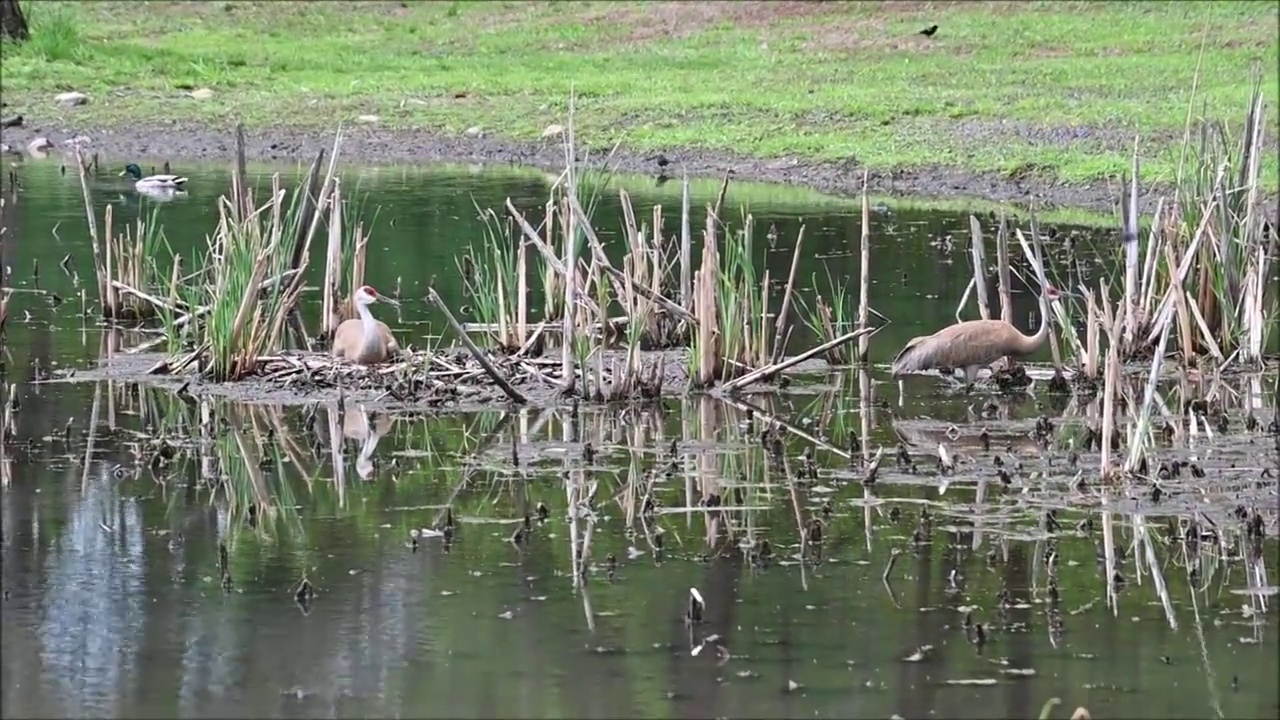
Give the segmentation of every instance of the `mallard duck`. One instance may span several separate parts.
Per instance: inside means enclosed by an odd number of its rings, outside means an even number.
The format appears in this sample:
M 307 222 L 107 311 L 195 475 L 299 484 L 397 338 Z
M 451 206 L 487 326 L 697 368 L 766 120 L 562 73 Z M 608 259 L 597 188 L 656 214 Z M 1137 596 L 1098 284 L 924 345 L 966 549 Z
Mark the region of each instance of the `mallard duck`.
M 136 188 L 140 191 L 175 191 L 183 189 L 189 178 L 168 174 L 160 174 L 143 177 L 140 167 L 130 162 L 119 175 L 123 176 L 127 175 L 134 179 Z

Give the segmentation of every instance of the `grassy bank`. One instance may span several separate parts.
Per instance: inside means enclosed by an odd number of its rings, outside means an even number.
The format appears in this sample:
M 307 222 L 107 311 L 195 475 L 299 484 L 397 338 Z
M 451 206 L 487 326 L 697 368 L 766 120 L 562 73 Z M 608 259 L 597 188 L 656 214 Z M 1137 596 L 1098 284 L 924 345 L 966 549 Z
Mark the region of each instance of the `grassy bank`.
M 571 83 L 578 93 L 580 139 L 598 146 L 622 139 L 634 149 L 696 148 L 755 156 L 847 161 L 881 170 L 943 166 L 1018 176 L 1042 174 L 1077 183 L 1116 176 L 1126 168 L 1135 135 L 1143 138 L 1144 180 L 1171 182 L 1188 111 L 1241 123 L 1254 68 L 1260 65 L 1269 106 L 1277 103 L 1275 3 L 633 3 L 413 2 L 407 3 L 26 2 L 33 40 L 3 50 L 5 112 L 100 126 L 161 122 L 325 127 L 373 114 L 384 127 L 428 127 L 459 134 L 473 125 L 504 138 L 536 140 L 548 123 L 563 122 Z M 84 91 L 95 98 L 86 108 L 61 109 L 50 98 L 65 89 Z M 1268 154 L 1264 186 L 1277 187 L 1276 159 Z M 186 90 L 212 88 L 212 99 L 192 100 Z M 932 39 L 916 33 L 931 23 L 940 27 Z

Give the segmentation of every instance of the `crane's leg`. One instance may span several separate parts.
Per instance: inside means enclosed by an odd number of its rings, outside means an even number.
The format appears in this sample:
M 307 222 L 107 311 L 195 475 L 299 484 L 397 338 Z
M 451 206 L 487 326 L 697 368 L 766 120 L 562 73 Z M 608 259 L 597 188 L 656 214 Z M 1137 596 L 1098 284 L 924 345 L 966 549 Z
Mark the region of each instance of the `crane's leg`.
M 965 381 L 965 393 L 967 394 L 971 393 L 976 380 L 976 376 L 979 368 L 977 365 L 971 365 L 964 367 Z

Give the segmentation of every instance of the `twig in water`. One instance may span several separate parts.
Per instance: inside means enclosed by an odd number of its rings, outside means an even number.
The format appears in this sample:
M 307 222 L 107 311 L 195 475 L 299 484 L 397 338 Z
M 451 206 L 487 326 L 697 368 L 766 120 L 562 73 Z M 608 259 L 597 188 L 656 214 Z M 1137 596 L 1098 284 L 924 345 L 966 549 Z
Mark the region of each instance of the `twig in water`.
M 888 583 L 897 560 L 901 552 L 900 548 L 894 547 L 891 551 L 889 559 L 882 573 L 882 582 Z
M 874 485 L 878 471 L 884 452 L 883 445 L 877 449 L 876 454 L 871 462 L 867 467 L 862 482 L 864 486 Z
M 813 348 L 801 354 L 772 365 L 754 371 L 723 384 L 721 390 L 730 391 L 772 376 L 793 366 L 852 341 L 866 334 L 874 332 L 877 328 L 865 328 L 852 331 L 833 340 Z

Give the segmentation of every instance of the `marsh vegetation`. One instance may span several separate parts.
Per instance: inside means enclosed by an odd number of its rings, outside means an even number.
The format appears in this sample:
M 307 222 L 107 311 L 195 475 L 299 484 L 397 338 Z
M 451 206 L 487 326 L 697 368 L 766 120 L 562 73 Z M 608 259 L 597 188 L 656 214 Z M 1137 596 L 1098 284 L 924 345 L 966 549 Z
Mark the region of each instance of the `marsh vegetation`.
M 506 648 L 495 623 L 525 644 L 507 690 L 483 695 L 509 714 L 583 714 L 585 667 L 547 679 L 541 667 L 588 655 L 593 666 L 633 670 L 643 688 L 591 695 L 619 714 L 636 711 L 632 696 L 667 698 L 650 715 L 690 710 L 706 688 L 739 687 L 743 703 L 779 716 L 850 688 L 878 711 L 922 714 L 948 701 L 977 713 L 1006 702 L 979 688 L 1032 682 L 1034 699 L 999 706 L 1004 714 L 1056 716 L 1048 697 L 1121 716 L 1157 699 L 1089 678 L 1101 653 L 1107 674 L 1131 679 L 1168 666 L 1189 673 L 1165 702 L 1232 713 L 1256 712 L 1274 674 L 1277 412 L 1275 240 L 1257 193 L 1262 105 L 1256 93 L 1240 132 L 1193 131 L 1180 190 L 1145 219 L 1135 209 L 1142 168 L 1134 157 L 1121 228 L 1095 245 L 1060 238 L 1036 216 L 972 215 L 967 233 L 934 238 L 939 251 L 973 277 L 956 316 L 1001 317 L 1017 324 L 1015 285 L 1049 282 L 1075 293 L 1055 306 L 1050 365 L 1000 363 L 974 396 L 940 390 L 937 378 L 885 378 L 881 329 L 921 323 L 871 305 L 893 278 L 877 272 L 870 198 L 861 198 L 849 236 L 822 245 L 802 222 L 788 235 L 763 228 L 752 208 L 732 208 L 728 178 L 696 214 L 688 191 L 675 208 L 642 205 L 574 147 L 574 122 L 566 127 L 565 164 L 545 200 L 476 208 L 474 241 L 455 255 L 463 292 L 450 295 L 428 277 L 422 292 L 439 320 L 409 336 L 404 357 L 372 368 L 336 363 L 321 351 L 367 277 L 374 225 L 340 170 L 341 135 L 293 187 L 279 174 L 254 186 L 240 157 L 199 252 L 175 253 L 159 211 L 116 232 L 114 211 L 98 213 L 91 168 L 80 166 L 95 269 L 80 312 L 103 320 L 99 369 L 38 367 L 8 382 L 3 400 L 6 531 L 66 564 L 68 553 L 46 538 L 74 526 L 93 559 L 126 547 L 156 563 L 131 591 L 98 582 L 92 566 L 49 585 L 81 588 L 79 598 L 164 596 L 202 608 L 261 608 L 251 625 L 298 657 L 312 651 L 305 641 L 332 627 L 410 668 L 414 613 L 455 613 L 439 624 L 469 629 L 440 644 L 473 673 Z M 371 713 L 422 710 L 380 672 L 352 673 Z M 186 672 L 199 664 L 182 653 L 194 643 L 183 621 L 153 619 L 151 641 Z M 331 684 L 330 669 L 284 674 L 264 668 L 272 699 Z M 33 580 L 4 587 L 44 587 L 44 575 L 7 541 L 4 568 Z M 855 256 L 854 271 L 800 271 L 817 251 Z M 26 479 L 41 462 L 61 468 L 71 481 L 54 494 Z M 70 411 L 43 401 L 77 391 L 93 395 Z M 41 598 L 15 590 L 15 612 L 41 612 Z M 3 296 L 25 302 L 54 292 L 26 284 Z M 1122 631 L 1135 633 L 1127 651 L 1098 650 Z M 883 668 L 919 668 L 929 676 L 888 680 Z M 759 258 L 769 249 L 786 258 L 783 273 Z M 132 579 L 134 559 L 108 566 Z M 563 707 L 534 687 L 558 687 Z M 674 664 L 671 679 L 644 663 Z M 67 638 L 42 626 L 49 645 Z

